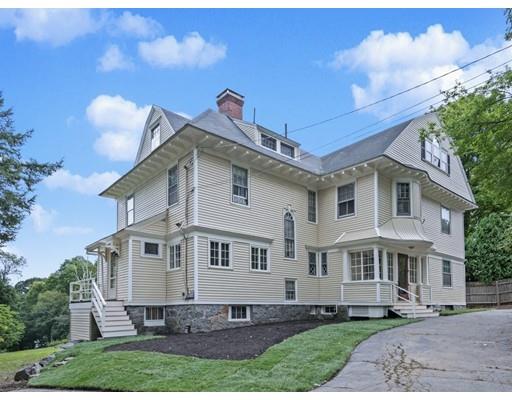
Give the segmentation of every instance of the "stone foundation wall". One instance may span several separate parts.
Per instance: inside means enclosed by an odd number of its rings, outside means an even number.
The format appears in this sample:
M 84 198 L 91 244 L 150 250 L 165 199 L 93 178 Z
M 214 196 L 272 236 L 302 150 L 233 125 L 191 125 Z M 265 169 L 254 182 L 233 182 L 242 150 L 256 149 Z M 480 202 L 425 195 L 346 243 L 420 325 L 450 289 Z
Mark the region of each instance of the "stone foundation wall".
M 250 321 L 229 321 L 229 305 L 186 304 L 182 305 L 165 306 L 165 326 L 155 327 L 144 326 L 144 306 L 130 306 L 126 307 L 128 313 L 139 334 L 151 332 L 159 334 L 167 333 L 206 332 L 210 331 L 258 324 L 299 320 L 306 320 L 319 319 L 343 321 L 348 319 L 347 307 L 339 305 L 337 314 L 331 315 L 321 314 L 319 307 L 308 305 L 254 305 L 248 306 L 250 310 Z

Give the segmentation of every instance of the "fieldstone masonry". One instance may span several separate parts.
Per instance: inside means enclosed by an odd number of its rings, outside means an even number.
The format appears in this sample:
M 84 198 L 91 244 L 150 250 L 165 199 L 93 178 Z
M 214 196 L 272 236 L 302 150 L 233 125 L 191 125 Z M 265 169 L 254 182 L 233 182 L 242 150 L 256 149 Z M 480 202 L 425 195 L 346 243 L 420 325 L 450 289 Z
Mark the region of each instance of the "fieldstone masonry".
M 126 309 L 139 334 L 144 333 L 154 333 L 158 334 L 173 333 L 187 333 L 202 332 L 267 323 L 280 322 L 296 320 L 306 320 L 319 319 L 343 321 L 349 319 L 346 306 L 338 306 L 338 312 L 334 315 L 325 315 L 320 312 L 321 308 L 309 305 L 254 305 L 250 306 L 251 321 L 229 321 L 229 305 L 184 304 L 186 305 L 179 305 L 165 306 L 165 326 L 155 327 L 144 326 L 144 306 L 128 306 Z

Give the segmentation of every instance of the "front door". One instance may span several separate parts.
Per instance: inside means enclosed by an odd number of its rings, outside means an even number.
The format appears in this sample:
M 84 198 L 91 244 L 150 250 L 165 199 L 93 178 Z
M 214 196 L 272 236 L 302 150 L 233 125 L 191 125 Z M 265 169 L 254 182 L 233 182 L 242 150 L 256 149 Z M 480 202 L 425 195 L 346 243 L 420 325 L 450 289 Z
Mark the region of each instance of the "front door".
M 117 276 L 118 258 L 118 254 L 111 252 L 110 255 L 110 259 L 108 271 L 109 275 L 108 284 L 108 299 L 115 299 L 117 295 Z
M 398 286 L 404 289 L 408 290 L 408 255 L 402 254 L 398 254 Z M 408 293 L 399 289 L 399 296 L 408 299 L 409 297 Z

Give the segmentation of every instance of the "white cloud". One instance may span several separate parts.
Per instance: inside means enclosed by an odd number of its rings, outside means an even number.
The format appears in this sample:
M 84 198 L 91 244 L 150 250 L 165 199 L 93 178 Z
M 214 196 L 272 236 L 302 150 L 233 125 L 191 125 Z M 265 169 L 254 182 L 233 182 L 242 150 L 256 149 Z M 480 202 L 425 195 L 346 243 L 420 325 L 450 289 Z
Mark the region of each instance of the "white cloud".
M 93 229 L 89 227 L 73 226 L 60 226 L 54 228 L 53 231 L 56 235 L 61 236 L 73 236 L 84 235 L 89 234 L 93 232 Z
M 44 179 L 44 184 L 48 187 L 52 189 L 60 188 L 69 190 L 88 195 L 96 195 L 106 188 L 121 176 L 115 171 L 99 173 L 95 172 L 86 177 L 77 174 L 73 174 L 69 171 L 65 169 L 60 169 L 50 176 Z
M 54 46 L 64 45 L 79 37 L 95 32 L 102 26 L 102 18 L 94 16 L 90 10 L 82 9 L 21 9 L 2 11 L 0 17 L 0 26 L 9 27 L 13 28 L 17 40 L 31 40 L 37 42 L 47 42 Z
M 380 31 L 373 31 L 363 41 L 353 48 L 337 51 L 329 65 L 336 70 L 345 70 L 363 73 L 366 79 L 366 83 L 360 84 L 354 83 L 351 88 L 355 107 L 360 107 L 411 87 L 440 75 L 503 47 L 504 43 L 490 40 L 472 47 L 459 31 L 445 32 L 441 24 L 429 26 L 426 31 L 414 37 L 409 32 L 387 33 Z M 416 103 L 451 87 L 458 81 L 462 82 L 487 70 L 511 58 L 512 50 L 508 50 L 474 65 L 462 71 L 458 71 L 425 86 L 386 102 L 376 107 L 371 107 L 368 111 L 380 116 L 384 116 Z M 473 85 L 485 79 L 485 75 L 469 83 Z
M 142 38 L 151 38 L 155 37 L 163 32 L 163 28 L 160 23 L 151 18 L 142 16 L 137 14 L 133 14 L 129 11 L 125 11 L 118 17 L 117 17 L 113 23 L 113 27 L 114 33 L 120 33 Z
M 106 50 L 104 54 L 99 58 L 97 67 L 97 71 L 108 72 L 115 70 L 127 70 L 132 69 L 134 65 L 130 59 L 126 56 L 124 54 L 117 45 L 110 45 Z
M 143 60 L 155 67 L 168 68 L 186 67 L 191 68 L 205 68 L 225 58 L 227 49 L 226 45 L 220 43 L 208 42 L 203 39 L 200 34 L 196 32 L 192 32 L 185 36 L 181 42 L 171 35 L 156 39 L 150 42 L 140 42 L 138 48 L 139 54 Z
M 120 96 L 98 95 L 89 105 L 86 111 L 87 117 L 91 124 L 101 132 L 101 136 L 96 141 L 94 146 L 97 153 L 107 156 L 110 160 L 119 161 L 130 161 L 134 159 L 137 151 L 139 135 L 142 131 L 151 106 L 147 105 L 139 107 L 134 102 L 127 100 Z
M 46 209 L 39 204 L 35 203 L 32 207 L 30 215 L 34 230 L 39 233 L 46 232 L 50 228 L 53 223 L 56 216 L 57 216 L 57 211 L 50 209 Z

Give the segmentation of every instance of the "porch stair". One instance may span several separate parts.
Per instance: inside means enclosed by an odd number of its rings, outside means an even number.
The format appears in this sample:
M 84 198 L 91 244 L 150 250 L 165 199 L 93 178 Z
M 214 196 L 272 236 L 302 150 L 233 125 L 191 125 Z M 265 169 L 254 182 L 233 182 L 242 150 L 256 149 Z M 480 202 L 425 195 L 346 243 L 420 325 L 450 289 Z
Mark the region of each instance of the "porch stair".
M 403 318 L 430 318 L 439 316 L 439 312 L 435 311 L 431 308 L 426 307 L 428 306 L 418 304 L 414 305 L 412 303 L 403 301 L 398 301 L 390 310 L 397 315 Z
M 125 309 L 122 301 L 105 301 L 100 314 L 98 308 L 93 306 L 92 311 L 93 316 L 100 331 L 102 338 L 124 337 L 137 335 L 137 331 L 130 319 Z

